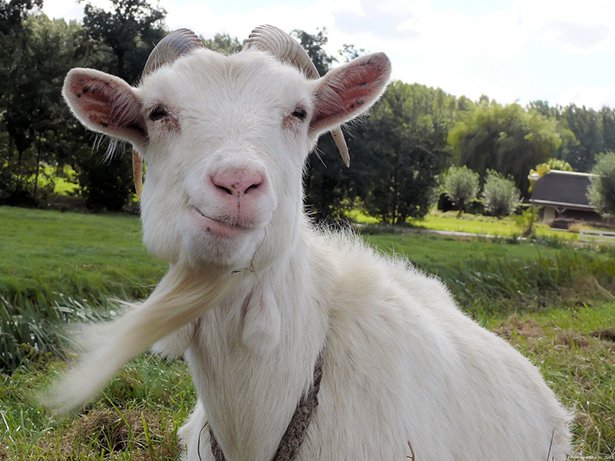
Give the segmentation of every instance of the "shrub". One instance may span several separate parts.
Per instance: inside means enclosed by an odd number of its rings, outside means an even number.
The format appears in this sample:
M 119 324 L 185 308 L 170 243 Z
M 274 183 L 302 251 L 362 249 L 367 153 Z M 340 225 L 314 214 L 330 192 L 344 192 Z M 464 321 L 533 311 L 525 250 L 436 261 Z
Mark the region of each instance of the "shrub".
M 512 179 L 508 179 L 501 174 L 492 170 L 488 170 L 486 179 L 482 195 L 486 210 L 497 217 L 508 216 L 521 204 L 520 193 Z
M 598 209 L 598 211 L 604 215 L 615 215 L 615 152 L 607 152 L 598 157 L 598 161 L 592 170 L 595 176 L 591 178 L 591 183 L 588 189 L 588 198 L 591 204 Z
M 460 216 L 467 204 L 477 196 L 479 188 L 479 175 L 465 166 L 460 167 L 450 167 L 445 175 L 443 183 L 443 189 L 445 193 L 456 205 Z

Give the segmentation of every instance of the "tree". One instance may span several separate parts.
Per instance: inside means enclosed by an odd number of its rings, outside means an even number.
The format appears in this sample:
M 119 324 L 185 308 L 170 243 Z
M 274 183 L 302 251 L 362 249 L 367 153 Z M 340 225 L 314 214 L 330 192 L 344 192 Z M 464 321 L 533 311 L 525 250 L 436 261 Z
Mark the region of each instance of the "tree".
M 594 175 L 591 179 L 591 183 L 588 190 L 588 198 L 591 204 L 597 208 L 599 212 L 606 216 L 615 215 L 615 152 L 609 151 L 598 156 L 598 159 L 592 171 Z
M 405 222 L 408 217 L 420 218 L 426 215 L 433 199 L 438 177 L 445 165 L 448 158 L 446 139 L 452 113 L 451 109 L 455 104 L 454 98 L 440 90 L 436 90 L 420 85 L 410 85 L 396 80 L 390 84 L 383 96 L 372 109 L 370 116 L 363 124 L 358 126 L 356 135 L 350 139 L 355 160 L 353 164 L 358 166 L 353 175 L 353 182 L 357 196 L 361 198 L 368 212 L 389 223 L 397 224 Z
M 511 176 L 520 190 L 526 192 L 530 183 L 527 176 L 529 169 L 553 156 L 562 143 L 555 120 L 547 118 L 536 111 L 526 111 L 517 104 L 503 106 L 496 103 L 484 101 L 460 116 L 459 120 L 449 132 L 449 142 L 453 150 L 455 163 L 459 165 L 466 165 L 484 177 L 488 169 L 493 169 L 507 176 Z
M 331 136 L 325 135 L 319 139 L 315 152 L 308 158 L 304 180 L 305 200 L 305 206 L 312 218 L 318 221 L 334 222 L 344 218 L 344 212 L 349 205 L 348 197 L 350 193 L 351 184 L 349 170 L 343 165 Z M 325 75 L 334 59 L 323 50 L 328 40 L 325 29 L 321 29 L 314 35 L 301 30 L 296 30 L 291 33 L 299 42 L 307 52 L 321 75 Z
M 479 174 L 464 166 L 458 167 L 453 167 L 449 168 L 444 177 L 443 186 L 443 190 L 448 197 L 456 204 L 458 211 L 458 217 L 461 216 L 467 204 L 471 201 L 476 198 L 479 190 Z
M 510 215 L 521 203 L 519 190 L 515 186 L 514 181 L 493 170 L 488 170 L 482 194 L 482 198 L 485 204 L 485 208 L 492 214 L 499 218 Z
M 155 44 L 163 38 L 166 33 L 164 28 L 165 10 L 152 7 L 146 0 L 111 0 L 112 11 L 105 10 L 87 2 L 84 11 L 84 28 L 88 36 L 96 45 L 98 61 L 94 66 L 120 77 L 129 83 L 137 83 L 141 76 L 144 65 Z M 80 183 L 86 196 L 86 204 L 93 209 L 119 210 L 125 204 L 132 189 L 130 155 L 113 155 L 103 161 L 100 156 L 86 156 L 79 160 L 80 174 Z M 124 144 L 119 146 L 119 152 L 129 151 L 128 147 Z
M 5 168 L 10 172 L 2 176 L 12 176 L 3 185 L 5 202 L 16 204 L 34 204 L 39 196 L 38 180 L 42 173 L 41 164 L 60 165 L 70 161 L 78 151 L 84 137 L 79 135 L 68 136 L 64 121 L 71 119 L 69 112 L 61 97 L 61 89 L 65 75 L 71 67 L 81 64 L 85 53 L 82 29 L 76 22 L 68 24 L 63 20 L 52 20 L 41 14 L 27 16 L 20 26 L 19 39 L 8 52 L 15 58 L 11 65 L 11 76 L 3 87 L 4 123 L 9 141 L 4 164 L 0 163 L 0 168 Z
M 91 3 L 87 2 L 84 9 L 84 16 L 83 25 L 89 37 L 99 45 L 99 50 L 103 52 L 107 57 L 100 67 L 132 84 L 137 83 L 141 76 L 142 70 L 146 60 L 154 46 L 165 36 L 164 21 L 166 14 L 166 10 L 153 8 L 146 0 L 110 0 L 112 7 L 111 12 L 95 6 Z
M 236 37 L 232 37 L 227 33 L 222 34 L 215 34 L 213 38 L 209 39 L 204 39 L 203 42 L 205 48 L 218 52 L 222 54 L 229 55 L 236 53 L 242 49 L 242 44 Z

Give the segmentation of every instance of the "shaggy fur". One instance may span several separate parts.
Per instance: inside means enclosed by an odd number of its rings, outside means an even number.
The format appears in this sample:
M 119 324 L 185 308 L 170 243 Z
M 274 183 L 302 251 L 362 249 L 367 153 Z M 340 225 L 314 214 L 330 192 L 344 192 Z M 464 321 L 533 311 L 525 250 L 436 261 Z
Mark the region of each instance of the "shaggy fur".
M 363 113 L 382 94 L 391 71 L 387 57 L 379 53 L 358 59 L 314 81 L 263 52 L 249 49 L 229 58 L 201 49 L 149 74 L 137 89 L 116 78 L 83 68 L 69 73 L 63 94 L 77 117 L 92 130 L 130 140 L 148 165 L 142 204 L 144 240 L 150 251 L 170 261 L 178 275 L 164 280 L 152 297 L 107 328 L 85 358 L 57 388 L 61 408 L 73 408 L 92 396 L 121 364 L 164 336 L 153 349 L 168 356 L 184 355 L 190 365 L 199 399 L 192 416 L 180 431 L 187 460 L 212 460 L 207 424 L 213 429 L 227 460 L 270 461 L 302 395 L 310 388 L 316 359 L 322 351 L 324 361 L 319 403 L 298 457 L 303 460 L 402 460 L 411 455 L 418 461 L 467 460 L 564 460 L 569 450 L 568 416 L 535 368 L 506 342 L 477 325 L 460 311 L 439 281 L 414 269 L 406 261 L 384 257 L 351 237 L 313 229 L 302 211 L 302 175 L 305 159 L 320 134 Z M 94 102 L 82 102 L 80 83 L 111 89 Z M 113 114 L 118 106 L 124 115 L 118 123 L 100 123 L 100 114 Z M 236 183 L 220 185 L 218 178 L 238 177 Z

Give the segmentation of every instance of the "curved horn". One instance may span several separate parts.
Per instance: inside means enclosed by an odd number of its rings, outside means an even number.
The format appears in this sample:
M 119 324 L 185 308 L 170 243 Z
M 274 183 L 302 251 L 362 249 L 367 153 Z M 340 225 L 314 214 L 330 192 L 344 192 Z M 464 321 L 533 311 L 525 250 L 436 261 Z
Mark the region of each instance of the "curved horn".
M 172 62 L 181 56 L 186 55 L 196 49 L 203 47 L 202 41 L 194 32 L 188 29 L 178 29 L 165 36 L 154 48 L 150 54 L 145 64 L 142 77 L 145 77 L 164 65 Z M 133 150 L 132 159 L 133 177 L 136 195 L 140 198 L 142 187 L 143 160 L 135 149 Z
M 154 48 L 147 59 L 143 72 L 143 77 L 149 74 L 164 65 L 172 62 L 181 56 L 186 55 L 199 48 L 203 48 L 202 42 L 194 32 L 188 29 L 178 29 L 165 36 Z
M 301 70 L 308 79 L 316 79 L 320 78 L 318 71 L 308 54 L 302 46 L 288 34 L 276 27 L 269 25 L 263 25 L 255 28 L 249 36 L 243 48 L 253 48 L 271 53 L 278 59 L 283 62 L 288 63 Z M 350 163 L 349 152 L 341 127 L 330 130 L 344 164 L 349 167 Z

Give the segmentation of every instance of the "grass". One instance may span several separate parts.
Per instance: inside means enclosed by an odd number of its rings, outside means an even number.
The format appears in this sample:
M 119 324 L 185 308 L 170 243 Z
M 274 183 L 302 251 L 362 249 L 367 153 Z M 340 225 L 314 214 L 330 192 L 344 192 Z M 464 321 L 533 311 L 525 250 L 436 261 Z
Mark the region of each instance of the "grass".
M 166 263 L 156 259 L 147 253 L 140 241 L 141 237 L 140 224 L 136 217 L 128 215 L 99 215 L 0 207 L 0 287 L 0 291 L 11 303 L 18 303 L 25 299 L 34 299 L 44 296 L 51 302 L 58 291 L 67 296 L 91 299 L 98 299 L 107 294 L 137 297 L 147 294 L 165 271 Z
M 502 320 L 491 320 L 487 326 L 509 340 L 513 345 L 538 366 L 547 381 L 566 407 L 574 411 L 576 417 L 572 427 L 576 448 L 580 455 L 605 460 L 615 458 L 615 341 L 615 302 L 571 308 L 550 308 L 538 313 L 514 315 Z
M 487 216 L 464 213 L 461 217 L 457 217 L 457 211 L 444 212 L 432 210 L 424 219 L 408 219 L 408 224 L 415 229 L 420 229 L 451 232 L 455 232 L 502 237 L 518 237 L 522 232 L 514 216 L 506 217 L 499 219 Z M 578 225 L 570 232 L 552 229 L 548 225 L 541 223 L 535 223 L 535 229 L 537 238 L 548 238 L 574 241 L 578 240 L 578 231 L 583 228 L 591 228 L 590 226 Z M 347 213 L 347 217 L 353 221 L 362 224 L 379 224 L 379 219 L 369 215 L 358 209 L 353 209 Z
M 151 356 L 143 356 L 128 364 L 105 390 L 101 398 L 78 415 L 57 417 L 46 412 L 33 401 L 35 393 L 62 369 L 62 363 L 54 362 L 44 368 L 19 368 L 11 376 L 2 375 L 0 379 L 0 426 L 5 435 L 0 441 L 0 460 L 63 460 L 68 459 L 91 460 L 167 460 L 178 459 L 177 429 L 187 417 L 195 401 L 190 375 L 184 362 L 167 362 Z
M 189 374 L 182 362 L 169 363 L 147 355 L 131 362 L 107 388 L 104 396 L 76 417 L 58 418 L 47 413 L 33 401 L 33 393 L 57 374 L 63 366 L 56 358 L 65 340 L 59 329 L 49 328 L 69 320 L 86 320 L 108 315 L 116 308 L 106 296 L 144 297 L 163 274 L 166 264 L 148 255 L 141 244 L 138 218 L 125 215 L 92 215 L 0 207 L 0 353 L 15 355 L 0 376 L 0 426 L 4 435 L 0 442 L 0 459 L 82 459 L 87 460 L 178 459 L 176 430 L 188 415 L 195 399 Z M 615 326 L 615 253 L 611 250 L 598 251 L 572 247 L 558 240 L 511 244 L 507 238 L 459 240 L 435 235 L 365 235 L 366 241 L 384 251 L 406 256 L 417 266 L 440 277 L 467 310 L 484 325 L 504 336 L 537 365 L 565 405 L 576 410 L 574 432 L 579 454 L 610 460 L 615 446 L 615 394 L 615 348 L 612 336 L 602 333 Z

